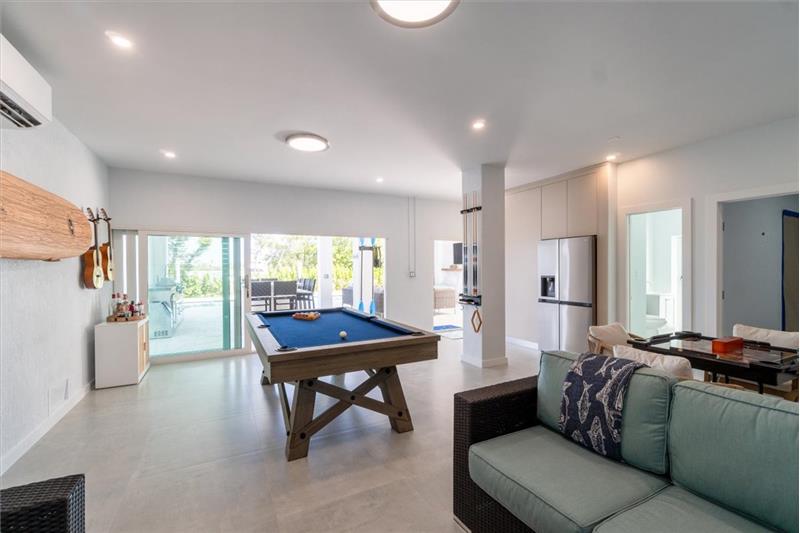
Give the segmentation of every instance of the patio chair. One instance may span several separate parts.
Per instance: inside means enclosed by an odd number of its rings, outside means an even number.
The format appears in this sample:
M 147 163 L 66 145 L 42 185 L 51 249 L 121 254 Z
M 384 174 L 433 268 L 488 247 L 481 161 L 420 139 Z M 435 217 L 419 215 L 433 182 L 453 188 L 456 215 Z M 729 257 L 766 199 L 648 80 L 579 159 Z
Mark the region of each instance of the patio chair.
M 273 285 L 273 310 L 279 310 L 279 306 L 286 306 L 286 309 L 296 309 L 298 290 L 296 279 L 292 281 L 276 281 Z
M 301 307 L 306 308 L 313 308 L 315 304 L 314 299 L 314 292 L 316 281 L 314 278 L 305 278 L 307 279 L 302 279 L 299 288 L 303 291 L 298 293 L 298 301 Z
M 264 306 L 265 312 L 271 308 L 272 290 L 272 281 L 256 280 L 251 281 L 251 307 L 254 308 L 260 304 Z

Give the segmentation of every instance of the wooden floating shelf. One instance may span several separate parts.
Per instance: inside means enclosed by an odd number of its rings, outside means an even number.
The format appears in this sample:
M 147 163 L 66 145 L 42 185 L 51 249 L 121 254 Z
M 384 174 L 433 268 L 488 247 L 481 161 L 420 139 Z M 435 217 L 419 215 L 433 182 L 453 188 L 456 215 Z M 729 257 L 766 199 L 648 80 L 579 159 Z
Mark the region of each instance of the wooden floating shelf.
M 85 252 L 92 244 L 92 227 L 81 209 L 63 198 L 4 171 L 0 171 L 0 258 L 47 260 L 56 260 L 79 256 Z

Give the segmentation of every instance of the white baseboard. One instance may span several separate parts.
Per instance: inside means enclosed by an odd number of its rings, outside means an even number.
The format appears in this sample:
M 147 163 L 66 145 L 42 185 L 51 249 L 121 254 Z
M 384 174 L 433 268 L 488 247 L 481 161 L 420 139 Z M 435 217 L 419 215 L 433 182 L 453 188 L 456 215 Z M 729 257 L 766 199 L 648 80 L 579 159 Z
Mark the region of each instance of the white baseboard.
M 538 343 L 531 341 L 514 337 L 507 336 L 506 341 L 507 343 L 534 350 L 540 349 Z
M 501 366 L 507 365 L 509 360 L 504 356 L 488 359 L 480 359 L 465 357 L 463 352 L 461 356 L 461 361 L 463 362 L 479 368 L 485 368 Z
M 94 380 L 92 380 L 73 395 L 48 417 L 43 421 L 30 433 L 0 458 L 0 475 L 4 474 L 8 469 L 28 451 L 76 405 L 81 401 L 92 388 Z

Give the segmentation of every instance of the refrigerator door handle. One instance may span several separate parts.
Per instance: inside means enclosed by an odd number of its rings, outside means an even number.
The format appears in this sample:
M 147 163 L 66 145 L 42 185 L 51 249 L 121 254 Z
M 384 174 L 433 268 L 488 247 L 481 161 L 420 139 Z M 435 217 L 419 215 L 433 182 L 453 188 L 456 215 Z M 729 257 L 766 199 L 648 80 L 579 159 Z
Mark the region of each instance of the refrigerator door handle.
M 593 303 L 583 302 L 582 302 L 560 301 L 558 303 L 561 305 L 571 306 L 582 307 L 586 307 L 590 308 L 593 307 Z

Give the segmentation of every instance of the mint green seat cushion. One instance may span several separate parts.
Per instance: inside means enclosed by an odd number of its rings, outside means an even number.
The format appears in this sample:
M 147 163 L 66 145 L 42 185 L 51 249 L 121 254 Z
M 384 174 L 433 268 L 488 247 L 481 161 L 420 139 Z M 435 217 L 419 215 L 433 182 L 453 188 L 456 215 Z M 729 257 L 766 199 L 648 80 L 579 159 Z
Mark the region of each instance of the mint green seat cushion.
M 672 486 L 660 492 L 652 498 L 601 523 L 594 531 L 598 533 L 663 533 L 686 532 L 721 533 L 745 532 L 750 533 L 771 531 L 739 515 L 725 509 L 678 487 Z
M 677 380 L 664 372 L 647 368 L 636 370 L 631 380 L 625 397 L 623 409 L 621 454 L 625 462 L 642 469 L 659 474 L 666 474 L 668 470 L 667 447 L 667 431 L 672 386 Z M 566 352 L 543 352 L 541 356 L 537 396 L 537 415 L 541 423 L 557 431 L 561 404 L 562 386 L 570 366 L 579 355 Z
M 667 482 L 659 477 L 603 457 L 568 440 L 560 434 L 542 426 L 530 428 L 472 445 L 469 452 L 469 474 L 475 483 L 518 518 L 538 533 L 591 531 L 594 526 L 606 518 L 650 497 L 667 486 Z
M 696 494 L 746 516 L 764 525 L 786 531 L 798 532 L 798 405 L 782 399 L 698 382 L 681 382 L 674 387 L 669 435 L 670 474 L 674 483 Z

